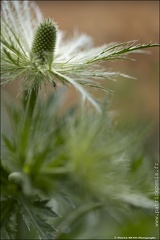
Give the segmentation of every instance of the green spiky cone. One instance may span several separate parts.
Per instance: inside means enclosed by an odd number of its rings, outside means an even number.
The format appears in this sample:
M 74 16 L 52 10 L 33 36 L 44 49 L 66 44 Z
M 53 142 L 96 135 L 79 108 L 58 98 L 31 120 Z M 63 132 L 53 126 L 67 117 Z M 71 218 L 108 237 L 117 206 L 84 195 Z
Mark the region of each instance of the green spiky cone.
M 56 42 L 57 27 L 55 23 L 50 19 L 48 18 L 38 26 L 36 31 L 34 37 L 31 50 L 31 57 L 37 60 L 42 64 L 50 62 L 54 61 L 53 60 L 54 53 Z

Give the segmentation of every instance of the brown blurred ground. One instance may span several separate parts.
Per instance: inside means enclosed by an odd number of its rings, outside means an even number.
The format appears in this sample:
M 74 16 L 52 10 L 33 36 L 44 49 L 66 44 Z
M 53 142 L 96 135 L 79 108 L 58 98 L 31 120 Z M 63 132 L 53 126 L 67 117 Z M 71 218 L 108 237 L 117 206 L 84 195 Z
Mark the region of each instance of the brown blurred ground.
M 121 42 L 131 40 L 139 40 L 139 43 L 159 42 L 159 28 L 158 24 L 159 20 L 159 1 L 36 1 L 43 13 L 45 17 L 52 17 L 58 24 L 60 29 L 66 31 L 68 36 L 72 33 L 74 29 L 78 29 L 78 31 L 86 33 L 92 36 L 96 45 L 112 42 Z M 135 81 L 131 80 L 121 81 L 114 86 L 116 103 L 118 108 L 123 109 L 127 116 L 132 116 L 133 111 L 136 116 L 140 115 L 146 118 L 150 118 L 156 120 L 158 123 L 158 96 L 159 92 L 158 77 L 159 79 L 158 67 L 159 55 L 158 57 L 159 48 L 150 49 L 151 53 L 150 55 L 133 55 L 137 62 L 123 61 L 124 62 L 107 63 L 107 67 L 111 67 L 115 71 L 120 71 L 130 75 L 134 76 L 139 80 Z M 17 89 L 14 89 L 13 95 L 17 94 Z M 12 90 L 14 86 L 6 87 Z

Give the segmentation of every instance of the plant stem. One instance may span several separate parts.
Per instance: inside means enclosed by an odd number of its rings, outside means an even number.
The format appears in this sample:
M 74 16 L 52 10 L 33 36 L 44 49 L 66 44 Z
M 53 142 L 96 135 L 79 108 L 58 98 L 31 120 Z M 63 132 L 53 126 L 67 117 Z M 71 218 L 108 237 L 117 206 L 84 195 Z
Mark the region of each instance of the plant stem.
M 23 238 L 28 239 L 30 239 L 30 234 L 24 222 L 22 215 L 22 213 L 18 212 L 17 213 L 17 226 L 16 239 L 25 239 Z
M 24 90 L 23 93 L 23 98 L 22 102 L 23 104 L 23 108 L 26 109 L 27 102 L 28 94 L 28 90 Z
M 102 208 L 103 207 L 103 203 L 89 203 L 91 204 L 87 204 L 83 205 L 78 209 L 74 211 L 68 215 L 64 219 L 59 225 L 58 227 L 57 225 L 58 233 L 56 237 L 56 240 L 58 240 L 62 239 L 63 235 L 64 234 L 62 230 L 64 226 L 68 226 L 71 230 L 72 229 L 72 225 L 80 218 L 84 215 L 91 211 L 92 211 L 98 208 Z
M 33 87 L 30 93 L 28 95 L 28 92 L 26 90 L 24 91 L 23 104 L 25 112 L 25 120 L 28 120 L 32 118 L 33 113 L 37 98 L 38 94 L 38 87 L 36 88 Z

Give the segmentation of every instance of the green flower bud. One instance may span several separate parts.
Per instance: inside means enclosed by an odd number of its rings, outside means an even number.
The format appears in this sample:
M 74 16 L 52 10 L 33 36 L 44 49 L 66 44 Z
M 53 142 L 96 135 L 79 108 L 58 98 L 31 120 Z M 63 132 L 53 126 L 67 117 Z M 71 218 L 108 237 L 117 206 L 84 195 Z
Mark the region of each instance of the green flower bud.
M 9 181 L 18 185 L 22 185 L 23 181 L 23 177 L 24 178 L 22 174 L 23 173 L 18 172 L 14 172 L 10 174 L 8 178 Z
M 50 63 L 53 61 L 53 57 L 56 43 L 56 37 L 57 27 L 55 23 L 50 19 L 47 19 L 38 26 L 36 31 L 34 37 L 31 50 L 31 56 L 35 58 L 42 64 L 46 63 Z
M 28 176 L 21 172 L 12 172 L 8 177 L 9 182 L 13 183 L 13 184 L 17 185 L 18 189 L 22 191 L 23 191 L 24 194 L 29 195 L 30 195 L 32 191 L 29 178 L 28 177 Z

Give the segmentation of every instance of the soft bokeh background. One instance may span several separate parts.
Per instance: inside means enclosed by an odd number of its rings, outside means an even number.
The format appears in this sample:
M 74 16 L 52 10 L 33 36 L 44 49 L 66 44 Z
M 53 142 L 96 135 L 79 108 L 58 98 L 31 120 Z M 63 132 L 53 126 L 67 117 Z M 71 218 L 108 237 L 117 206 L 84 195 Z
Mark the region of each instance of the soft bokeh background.
M 139 43 L 159 42 L 159 1 L 36 1 L 38 5 L 43 13 L 44 17 L 48 17 L 53 18 L 58 24 L 60 29 L 65 31 L 69 37 L 76 28 L 81 33 L 86 33 L 92 36 L 94 40 L 95 46 L 101 45 L 105 43 L 116 42 L 123 42 L 131 40 L 139 40 Z M 150 49 L 150 54 L 132 55 L 136 60 L 135 62 L 129 61 L 120 61 L 112 63 L 108 62 L 106 66 L 115 71 L 120 71 L 137 78 L 137 80 L 121 80 L 113 86 L 115 93 L 113 98 L 117 108 L 123 110 L 124 115 L 130 117 L 146 118 L 153 119 L 158 126 L 158 102 L 159 87 L 158 83 L 159 77 L 159 61 L 158 48 L 154 49 Z M 13 96 L 17 96 L 17 86 L 16 84 L 5 87 Z M 69 100 L 73 101 L 75 94 L 73 91 L 69 91 Z
M 70 37 L 75 29 L 81 33 L 85 33 L 91 36 L 94 40 L 95 46 L 101 45 L 105 43 L 116 42 L 123 42 L 131 40 L 139 40 L 139 43 L 159 43 L 159 1 L 36 1 L 42 12 L 45 18 L 49 17 L 55 20 L 61 30 L 65 31 L 67 36 Z M 135 61 L 128 61 L 106 62 L 106 68 L 126 73 L 137 78 L 137 80 L 121 79 L 115 85 L 109 82 L 105 83 L 114 90 L 114 95 L 112 98 L 112 104 L 111 108 L 119 111 L 122 118 L 128 121 L 152 121 L 154 124 L 153 134 L 150 139 L 148 145 L 152 144 L 154 150 L 158 148 L 159 111 L 159 48 L 150 48 L 150 54 L 135 54 L 131 56 L 137 60 Z M 18 83 L 13 83 L 4 88 L 15 97 L 17 96 Z M 71 103 L 77 99 L 75 90 L 74 92 L 72 88 L 68 90 L 67 99 L 64 104 Z
M 101 45 L 105 43 L 116 42 L 123 42 L 131 40 L 139 40 L 139 43 L 154 43 L 159 42 L 159 1 L 36 1 L 38 5 L 43 13 L 44 17 L 48 17 L 53 18 L 58 24 L 60 29 L 65 31 L 69 37 L 75 29 L 80 32 L 85 33 L 93 37 L 95 46 Z M 158 150 L 159 109 L 159 48 L 153 48 L 149 50 L 151 54 L 136 54 L 131 56 L 137 60 L 135 61 L 127 61 L 107 62 L 106 67 L 115 71 L 120 71 L 137 78 L 137 80 L 123 79 L 111 86 L 114 90 L 113 102 L 112 105 L 113 109 L 119 110 L 123 119 L 128 122 L 132 121 L 146 123 L 146 121 L 153 122 L 154 126 L 149 137 L 146 141 L 146 149 L 151 157 L 151 159 L 154 163 Z M 154 222 L 153 218 L 147 217 L 140 212 L 138 215 L 133 216 L 133 222 L 124 223 L 125 228 L 117 230 L 123 235 L 135 236 L 135 234 L 148 235 L 153 235 L 155 230 Z M 7 90 L 15 99 L 18 91 L 18 83 L 14 83 L 9 85 L 3 89 Z M 74 101 L 76 94 L 73 90 L 68 90 L 68 103 Z M 104 231 L 108 231 L 106 227 L 106 222 L 104 221 L 99 223 L 100 230 Z M 112 223 L 108 223 L 110 229 L 110 225 L 112 228 Z M 109 85 L 111 83 L 105 83 Z
M 131 40 L 139 40 L 140 43 L 159 42 L 159 28 L 158 24 L 159 16 L 159 1 L 37 1 L 37 2 L 45 17 L 52 17 L 58 24 L 60 29 L 65 30 L 68 34 L 72 34 L 74 29 L 78 29 L 78 31 L 86 33 L 92 36 L 96 46 L 112 42 L 123 42 Z M 126 80 L 117 84 L 119 86 L 114 86 L 115 96 L 118 94 L 116 103 L 118 103 L 119 107 L 126 110 L 128 109 L 134 111 L 138 114 L 142 114 L 146 117 L 153 118 L 157 121 L 158 113 L 158 48 L 154 49 L 150 49 L 151 53 L 150 55 L 135 55 L 132 57 L 136 58 L 136 62 L 125 61 L 108 64 L 108 68 L 111 68 L 116 71 L 121 71 L 136 77 L 138 81 Z

